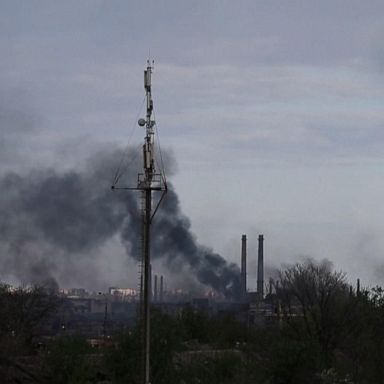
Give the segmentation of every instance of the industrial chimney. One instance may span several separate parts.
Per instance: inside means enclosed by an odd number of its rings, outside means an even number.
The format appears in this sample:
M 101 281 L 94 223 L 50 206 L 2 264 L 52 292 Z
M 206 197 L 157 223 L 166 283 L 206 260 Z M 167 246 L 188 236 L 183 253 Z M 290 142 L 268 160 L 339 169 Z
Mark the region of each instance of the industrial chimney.
M 247 261 L 247 240 L 246 235 L 242 235 L 241 252 L 241 301 L 246 301 L 247 291 L 246 277 L 247 275 L 246 271 Z
M 163 303 L 164 287 L 163 275 L 161 275 L 160 278 L 160 286 L 159 299 L 160 303 Z
M 259 235 L 258 240 L 258 259 L 257 280 L 257 292 L 259 299 L 263 299 L 264 295 L 264 270 L 263 249 L 263 243 L 264 239 L 263 235 Z
M 152 284 L 152 266 L 153 265 L 149 264 L 149 285 L 148 283 L 149 287 L 149 295 L 150 301 L 153 301 L 153 297 Z
M 158 300 L 158 275 L 156 275 L 158 274 L 154 275 L 154 302 L 157 302 Z

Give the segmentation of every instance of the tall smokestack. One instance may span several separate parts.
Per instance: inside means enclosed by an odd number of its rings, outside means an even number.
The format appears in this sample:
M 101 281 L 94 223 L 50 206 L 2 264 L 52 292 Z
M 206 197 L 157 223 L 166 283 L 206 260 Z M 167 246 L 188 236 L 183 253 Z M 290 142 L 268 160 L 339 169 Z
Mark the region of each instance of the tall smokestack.
M 163 275 L 161 275 L 160 280 L 160 293 L 159 298 L 161 304 L 163 302 L 164 288 L 164 282 Z
M 247 252 L 247 248 L 246 250 L 247 244 L 247 240 L 246 235 L 242 235 L 241 254 L 241 300 L 244 301 L 246 300 L 247 291 L 246 278 Z
M 158 300 L 158 276 L 156 275 L 154 275 L 154 302 L 157 302 Z
M 263 243 L 264 239 L 263 235 L 259 235 L 258 240 L 258 260 L 257 281 L 257 292 L 260 299 L 264 298 L 264 270 L 263 249 Z
M 149 264 L 149 282 L 148 286 L 149 290 L 149 295 L 150 301 L 153 301 L 153 297 L 152 284 L 152 266 L 153 265 Z

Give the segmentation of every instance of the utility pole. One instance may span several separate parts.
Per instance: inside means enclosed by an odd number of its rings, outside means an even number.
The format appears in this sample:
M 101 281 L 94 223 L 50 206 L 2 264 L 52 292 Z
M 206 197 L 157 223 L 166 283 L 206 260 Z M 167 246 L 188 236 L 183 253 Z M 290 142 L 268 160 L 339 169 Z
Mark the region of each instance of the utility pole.
M 143 325 L 144 329 L 143 340 L 143 384 L 150 384 L 150 291 L 150 227 L 152 211 L 152 180 L 155 172 L 154 163 L 153 127 L 155 122 L 151 119 L 153 107 L 153 103 L 151 93 L 151 78 L 152 68 L 148 62 L 147 68 L 144 72 L 144 85 L 146 93 L 147 108 L 145 124 L 146 132 L 145 141 L 143 147 L 144 175 L 139 176 L 138 185 L 138 189 L 142 190 L 145 202 L 143 220 L 143 268 L 144 272 L 143 287 Z M 144 126 L 143 121 L 139 120 L 139 125 Z
M 143 270 L 143 297 L 143 317 L 142 321 L 143 329 L 143 384 L 150 384 L 150 312 L 151 290 L 151 281 L 150 265 L 151 261 L 150 254 L 151 222 L 163 197 L 167 190 L 166 182 L 163 174 L 156 173 L 155 166 L 154 147 L 154 130 L 155 122 L 152 118 L 153 107 L 153 103 L 151 91 L 151 77 L 153 68 L 148 59 L 147 64 L 147 68 L 144 72 L 144 86 L 146 93 L 146 118 L 139 120 L 138 125 L 145 127 L 146 133 L 144 140 L 143 151 L 143 163 L 144 173 L 138 175 L 138 189 L 142 191 L 144 201 L 143 216 L 143 252 L 142 256 Z M 163 193 L 154 211 L 152 213 L 152 191 L 162 191 Z
M 153 64 L 148 59 L 146 71 L 144 69 L 144 87 L 146 94 L 146 118 L 139 118 L 138 125 L 145 128 L 145 134 L 143 147 L 143 173 L 138 173 L 138 182 L 137 187 L 116 187 L 115 182 L 112 186 L 113 190 L 118 189 L 139 190 L 142 194 L 142 247 L 141 304 L 142 308 L 141 312 L 142 342 L 142 355 L 143 367 L 141 384 L 150 384 L 150 313 L 151 291 L 151 275 L 150 271 L 151 257 L 150 253 L 151 239 L 151 224 L 159 206 L 167 191 L 167 186 L 165 176 L 163 170 L 157 173 L 155 167 L 155 157 L 154 130 L 155 122 L 152 118 L 153 108 L 153 103 L 151 91 L 151 77 L 153 69 Z M 162 193 L 160 198 L 154 208 L 152 206 L 152 191 L 157 191 Z M 115 178 L 116 182 L 119 178 Z

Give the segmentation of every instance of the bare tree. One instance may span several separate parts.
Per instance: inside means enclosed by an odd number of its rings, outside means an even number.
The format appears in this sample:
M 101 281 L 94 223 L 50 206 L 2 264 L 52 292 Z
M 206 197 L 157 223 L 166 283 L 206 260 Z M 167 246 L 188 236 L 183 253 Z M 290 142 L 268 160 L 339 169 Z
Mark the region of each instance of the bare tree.
M 352 319 L 353 306 L 353 299 L 350 294 L 348 285 L 342 272 L 332 271 L 332 264 L 326 260 L 319 263 L 309 260 L 302 264 L 297 264 L 280 272 L 281 288 L 278 292 L 283 314 L 288 324 L 290 324 L 298 336 L 317 343 L 325 360 L 329 359 L 331 353 L 338 345 L 350 328 L 348 322 Z
M 15 374 L 19 375 L 33 382 L 37 381 L 36 374 L 26 366 L 20 363 L 20 357 L 30 355 L 33 351 L 33 343 L 34 339 L 39 333 L 40 328 L 43 324 L 56 310 L 60 303 L 59 297 L 42 286 L 36 286 L 28 288 L 12 288 L 3 284 L 0 287 L 0 342 L 1 346 L 0 353 L 0 374 L 5 383 L 9 377 Z

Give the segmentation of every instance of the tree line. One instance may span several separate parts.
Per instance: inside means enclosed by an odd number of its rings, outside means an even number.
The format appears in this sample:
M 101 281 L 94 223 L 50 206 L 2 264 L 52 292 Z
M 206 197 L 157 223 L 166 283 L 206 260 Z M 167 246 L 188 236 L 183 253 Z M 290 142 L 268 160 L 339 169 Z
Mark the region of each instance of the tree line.
M 266 299 L 272 301 L 276 312 L 273 321 L 264 327 L 237 321 L 233 313 L 211 315 L 186 306 L 177 316 L 170 316 L 159 311 L 152 311 L 151 360 L 151 375 L 153 384 L 231 384 L 236 383 L 251 384 L 342 384 L 384 384 L 384 290 L 380 287 L 358 290 L 351 288 L 342 272 L 333 271 L 329 263 L 308 261 L 280 271 L 279 288 Z M 35 342 L 41 326 L 60 306 L 60 298 L 40 287 L 11 290 L 4 285 L 0 287 L 0 369 L 1 383 L 47 383 L 66 384 L 95 383 L 140 383 L 141 361 L 139 327 L 112 336 L 111 341 L 98 350 L 93 349 L 81 335 L 57 337 L 42 347 Z

